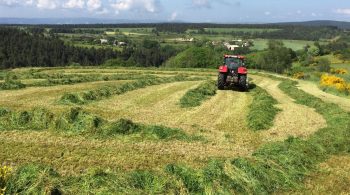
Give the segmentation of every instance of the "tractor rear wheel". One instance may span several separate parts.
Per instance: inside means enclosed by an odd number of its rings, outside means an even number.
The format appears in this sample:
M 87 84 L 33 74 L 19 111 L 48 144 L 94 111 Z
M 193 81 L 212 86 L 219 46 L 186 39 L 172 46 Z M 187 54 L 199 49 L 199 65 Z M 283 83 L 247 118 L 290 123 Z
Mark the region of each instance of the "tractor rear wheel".
M 245 75 L 241 75 L 239 79 L 239 86 L 242 92 L 243 91 L 247 91 L 248 90 L 247 83 L 247 76 Z
M 226 75 L 222 73 L 219 73 L 218 78 L 218 84 L 217 82 L 218 86 L 219 91 L 220 90 L 224 90 L 225 85 L 226 81 Z

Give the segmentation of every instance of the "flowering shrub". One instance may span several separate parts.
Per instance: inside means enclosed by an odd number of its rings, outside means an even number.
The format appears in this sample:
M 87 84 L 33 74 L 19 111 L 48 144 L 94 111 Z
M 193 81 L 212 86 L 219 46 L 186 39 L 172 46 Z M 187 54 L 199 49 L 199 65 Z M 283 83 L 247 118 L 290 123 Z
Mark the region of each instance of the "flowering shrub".
M 346 74 L 349 72 L 345 69 L 341 69 L 343 68 L 339 69 L 333 69 L 332 67 L 331 72 L 333 74 Z
M 345 83 L 347 82 L 343 79 L 333 75 L 324 74 L 321 76 L 320 85 L 323 87 L 332 87 L 337 89 L 338 91 L 343 92 L 349 93 L 350 91 L 350 83 Z
M 4 167 L 0 167 L 0 195 L 4 195 L 6 188 L 6 183 L 9 178 L 12 171 L 12 168 L 11 168 L 7 166 L 2 166 Z

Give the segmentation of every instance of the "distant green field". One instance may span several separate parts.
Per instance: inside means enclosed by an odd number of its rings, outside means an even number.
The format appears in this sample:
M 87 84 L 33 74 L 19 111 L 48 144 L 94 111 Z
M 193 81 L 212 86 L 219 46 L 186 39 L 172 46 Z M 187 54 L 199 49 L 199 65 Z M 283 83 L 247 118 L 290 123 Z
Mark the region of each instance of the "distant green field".
M 253 28 L 205 28 L 205 31 L 209 31 L 213 32 L 222 33 L 239 32 L 271 32 L 281 30 L 279 29 L 269 29 Z
M 121 32 L 133 32 L 137 33 L 135 32 L 140 33 L 151 33 L 154 28 L 116 28 Z
M 75 43 L 72 45 L 79 47 L 90 48 L 94 47 L 96 49 L 103 48 L 107 49 L 105 48 L 111 48 L 116 51 L 122 51 L 123 49 L 119 47 L 115 47 L 108 45 L 95 45 L 87 44 L 79 43 Z
M 303 49 L 307 44 L 311 46 L 314 42 L 313 41 L 297 40 L 282 40 L 285 46 L 292 49 L 296 51 L 297 50 Z M 260 50 L 266 49 L 267 47 L 268 40 L 266 39 L 255 39 L 254 41 L 254 45 L 253 49 Z

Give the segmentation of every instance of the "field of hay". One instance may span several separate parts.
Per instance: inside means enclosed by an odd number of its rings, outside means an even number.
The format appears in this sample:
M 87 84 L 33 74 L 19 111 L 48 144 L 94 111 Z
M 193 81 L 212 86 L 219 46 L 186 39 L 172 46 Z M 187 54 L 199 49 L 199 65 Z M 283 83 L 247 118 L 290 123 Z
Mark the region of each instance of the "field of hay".
M 291 192 L 298 186 L 316 186 L 325 181 L 317 178 L 329 162 L 334 164 L 338 157 L 333 157 L 340 153 L 346 158 L 349 140 L 344 138 L 344 133 L 349 133 L 349 125 L 347 119 L 349 113 L 332 103 L 332 99 L 323 102 L 323 95 L 316 90 L 317 86 L 310 83 L 292 84 L 288 81 L 261 74 L 250 74 L 252 88 L 247 92 L 232 90 L 217 91 L 215 86 L 216 70 L 195 69 L 80 68 L 38 68 L 34 69 L 16 69 L 11 71 L 16 81 L 24 83 L 25 87 L 20 89 L 0 90 L 0 164 L 12 167 L 12 177 L 6 181 L 6 189 L 9 194 L 28 190 L 34 193 L 47 193 L 57 190 L 64 193 L 130 193 L 134 194 L 153 193 L 236 193 Z M 346 99 L 339 98 L 334 101 L 339 105 L 348 105 Z M 324 193 L 335 192 L 327 186 L 318 191 Z M 346 186 L 342 182 L 338 192 L 344 192 Z M 335 166 L 334 169 L 345 171 L 349 168 Z M 328 136 L 329 131 L 333 131 L 334 140 Z M 317 188 L 313 187 L 309 192 L 318 193 Z M 255 116 L 262 120 L 251 120 L 250 116 Z M 328 112 L 334 114 L 332 119 L 328 117 Z M 326 162 L 328 154 L 334 156 Z M 276 108 L 271 115 L 269 108 Z M 45 179 L 39 174 L 46 174 Z M 23 184 L 23 177 L 28 177 Z M 293 89 L 296 93 L 290 94 Z

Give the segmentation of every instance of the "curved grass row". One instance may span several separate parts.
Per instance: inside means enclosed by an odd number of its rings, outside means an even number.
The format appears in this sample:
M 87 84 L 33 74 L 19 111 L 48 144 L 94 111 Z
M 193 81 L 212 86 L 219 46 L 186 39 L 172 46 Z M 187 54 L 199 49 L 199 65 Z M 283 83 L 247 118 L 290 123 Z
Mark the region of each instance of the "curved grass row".
M 110 122 L 102 118 L 89 113 L 78 107 L 69 109 L 71 110 L 60 115 L 56 115 L 45 109 L 41 108 L 35 108 L 30 111 L 25 111 L 17 112 L 2 108 L 0 108 L 0 130 L 50 130 L 66 134 L 91 136 L 99 138 L 111 138 L 115 136 L 120 136 L 137 135 L 138 139 L 164 140 L 200 141 L 202 138 L 198 136 L 188 135 L 181 129 L 155 125 L 147 125 L 139 124 L 127 119 L 120 119 L 114 122 Z
M 113 95 L 118 95 L 134 90 L 142 88 L 149 86 L 162 84 L 175 82 L 186 81 L 192 81 L 201 80 L 204 78 L 194 77 L 188 77 L 181 75 L 176 76 L 162 78 L 143 79 L 131 82 L 116 86 L 107 86 L 92 90 L 88 91 L 73 93 L 66 93 L 60 98 L 59 102 L 63 104 L 76 104 L 80 105 L 89 103 L 89 102 L 101 100 L 109 97 Z
M 253 99 L 252 103 L 249 107 L 249 111 L 247 119 L 248 125 L 249 128 L 256 131 L 261 130 L 266 130 L 273 126 L 273 122 L 275 117 L 280 110 L 274 106 L 278 103 L 269 93 L 268 95 L 267 91 L 257 86 L 253 89 L 252 96 L 253 94 Z
M 192 89 L 186 92 L 186 93 L 180 100 L 180 106 L 184 108 L 200 106 L 202 102 L 210 98 L 210 97 L 215 95 L 217 90 L 217 86 L 215 81 L 210 80 L 205 82 L 204 82 L 194 89 Z

